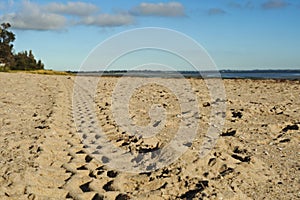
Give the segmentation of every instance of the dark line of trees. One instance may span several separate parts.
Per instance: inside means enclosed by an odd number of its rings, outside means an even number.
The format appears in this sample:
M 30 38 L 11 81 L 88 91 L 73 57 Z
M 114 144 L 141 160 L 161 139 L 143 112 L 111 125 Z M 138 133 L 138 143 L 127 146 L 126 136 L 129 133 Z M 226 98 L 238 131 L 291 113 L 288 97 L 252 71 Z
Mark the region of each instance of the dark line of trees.
M 2 23 L 0 27 L 0 71 L 17 70 L 31 70 L 44 69 L 44 65 L 41 60 L 36 60 L 31 50 L 29 52 L 27 51 L 20 52 L 16 54 L 14 52 L 13 47 L 13 43 L 15 40 L 15 34 L 12 32 L 8 30 L 11 26 L 9 23 Z

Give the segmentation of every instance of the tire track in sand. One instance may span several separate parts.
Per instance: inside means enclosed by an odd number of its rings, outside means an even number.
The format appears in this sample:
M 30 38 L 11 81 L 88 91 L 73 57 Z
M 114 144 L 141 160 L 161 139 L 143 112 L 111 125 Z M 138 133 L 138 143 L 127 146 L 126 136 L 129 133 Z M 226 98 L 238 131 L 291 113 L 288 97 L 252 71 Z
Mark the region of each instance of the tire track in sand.
M 68 113 L 68 94 L 64 85 L 61 81 L 62 77 L 51 77 L 52 81 L 56 84 L 52 87 L 46 84 L 44 86 L 49 90 L 52 97 L 52 109 L 46 121 L 47 125 L 44 133 L 44 137 L 40 142 L 39 148 L 40 154 L 35 160 L 36 169 L 29 169 L 25 174 L 25 178 L 29 183 L 24 192 L 32 198 L 43 199 L 63 199 L 68 197 L 69 191 L 63 188 L 65 182 L 72 174 L 62 167 L 64 163 L 68 162 L 71 158 L 67 149 L 71 146 L 68 143 L 67 138 L 71 136 L 71 125 L 67 117 Z M 63 117 L 65 120 L 61 121 Z

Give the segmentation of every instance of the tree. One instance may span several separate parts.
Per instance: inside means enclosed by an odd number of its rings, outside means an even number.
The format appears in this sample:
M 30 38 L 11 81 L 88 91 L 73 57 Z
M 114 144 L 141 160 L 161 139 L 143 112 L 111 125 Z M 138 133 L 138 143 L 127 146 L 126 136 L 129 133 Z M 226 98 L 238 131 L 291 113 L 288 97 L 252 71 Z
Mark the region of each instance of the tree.
M 30 49 L 29 54 L 27 51 L 21 52 L 15 55 L 15 65 L 10 68 L 13 70 L 31 70 L 44 69 L 44 64 L 40 61 L 42 60 L 36 61 L 36 60 L 33 55 L 31 50 Z
M 8 30 L 11 26 L 9 23 L 2 23 L 0 27 L 0 61 L 6 65 L 6 66 L 10 66 L 14 65 L 13 44 L 12 43 L 14 42 L 15 38 L 15 34 Z
M 31 49 L 28 54 L 28 51 L 20 52 L 14 55 L 13 50 L 13 43 L 15 39 L 15 34 L 12 32 L 8 30 L 11 26 L 9 23 L 2 23 L 0 27 L 0 64 L 5 66 L 7 68 L 13 70 L 27 70 L 44 69 L 44 64 L 40 61 L 42 60 L 36 61 L 33 54 Z

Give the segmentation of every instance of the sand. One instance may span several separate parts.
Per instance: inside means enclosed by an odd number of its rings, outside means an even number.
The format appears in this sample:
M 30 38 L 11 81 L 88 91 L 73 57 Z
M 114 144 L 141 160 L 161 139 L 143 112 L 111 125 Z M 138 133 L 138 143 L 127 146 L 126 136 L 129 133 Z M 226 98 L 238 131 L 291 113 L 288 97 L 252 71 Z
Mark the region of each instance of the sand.
M 186 113 L 181 111 L 178 97 L 169 90 L 157 84 L 150 84 L 134 91 L 128 105 L 129 117 L 139 126 L 152 125 L 159 128 L 159 134 L 146 138 L 142 138 L 123 130 L 117 123 L 114 114 L 112 96 L 119 79 L 111 77 L 101 77 L 92 101 L 96 112 L 91 112 L 85 101 L 79 101 L 73 106 L 75 76 L 55 76 L 14 73 L 0 73 L 0 199 L 300 199 L 300 193 L 300 154 L 299 149 L 300 129 L 300 81 L 250 80 L 223 80 L 227 98 L 216 101 L 211 100 L 204 81 L 199 79 L 188 79 L 197 98 L 199 115 L 192 114 L 189 118 L 196 119 L 199 127 L 193 140 L 185 145 L 189 147 L 172 163 L 146 172 L 128 172 L 112 167 L 105 155 L 100 154 L 105 145 L 98 134 L 98 139 L 89 140 L 89 136 L 94 134 L 94 128 L 100 125 L 110 144 L 126 152 L 149 152 L 153 150 L 167 147 L 178 130 L 181 119 Z M 198 157 L 209 126 L 211 110 L 218 101 L 226 104 L 226 111 L 217 114 L 224 117 L 225 123 L 216 141 L 216 145 L 203 157 Z M 151 121 L 151 114 L 147 111 L 155 104 L 166 110 L 165 125 L 159 121 Z M 85 77 L 88 84 L 95 84 L 96 77 Z M 170 84 L 181 83 L 179 79 L 167 79 Z M 136 82 L 143 78 L 129 78 L 125 81 Z M 93 148 L 97 151 L 98 146 L 99 152 L 89 152 Z M 88 137 L 84 141 L 81 137 Z

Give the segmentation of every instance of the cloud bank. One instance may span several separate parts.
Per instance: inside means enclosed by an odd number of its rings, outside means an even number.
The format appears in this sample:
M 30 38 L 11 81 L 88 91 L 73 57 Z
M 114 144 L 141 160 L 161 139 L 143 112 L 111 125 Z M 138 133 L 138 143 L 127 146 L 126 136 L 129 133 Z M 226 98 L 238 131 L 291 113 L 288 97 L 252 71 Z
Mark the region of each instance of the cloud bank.
M 80 22 L 79 20 L 78 24 L 87 25 L 92 25 L 106 27 L 113 27 L 118 26 L 129 25 L 133 23 L 134 22 L 134 18 L 130 15 L 126 14 L 113 14 L 115 15 L 107 14 L 101 14 L 99 15 L 94 16 L 90 16 L 83 18 Z
M 22 7 L 20 11 L 12 13 L 5 14 L 1 16 L 0 17 L 0 21 L 7 22 L 11 24 L 13 28 L 17 29 L 26 30 L 30 29 L 31 30 L 56 30 L 64 28 L 66 25 L 67 20 L 64 16 L 53 13 L 49 13 L 42 10 L 41 7 L 35 4 L 25 1 L 22 3 Z
M 162 16 L 169 17 L 184 16 L 185 14 L 184 7 L 181 3 L 175 2 L 170 2 L 168 3 L 142 3 L 132 9 L 131 9 L 130 13 L 137 16 Z
M 74 15 L 81 16 L 87 16 L 98 11 L 99 9 L 97 6 L 90 3 L 78 2 L 68 2 L 67 4 L 57 3 L 53 2 L 43 7 L 46 11 L 60 14 Z
M 142 3 L 128 10 L 121 13 L 102 13 L 97 5 L 91 3 L 81 2 L 71 2 L 63 3 L 53 2 L 43 5 L 42 5 L 25 0 L 22 3 L 15 7 L 19 8 L 13 12 L 11 12 L 0 15 L 0 21 L 9 22 L 14 29 L 27 30 L 37 30 L 41 31 L 50 30 L 61 30 L 65 29 L 69 26 L 83 25 L 103 27 L 113 27 L 130 25 L 135 23 L 136 17 L 143 16 L 177 17 L 184 16 L 185 14 L 184 8 L 182 4 L 176 2 L 162 3 Z M 0 8 L 4 9 L 5 5 L 0 2 Z

